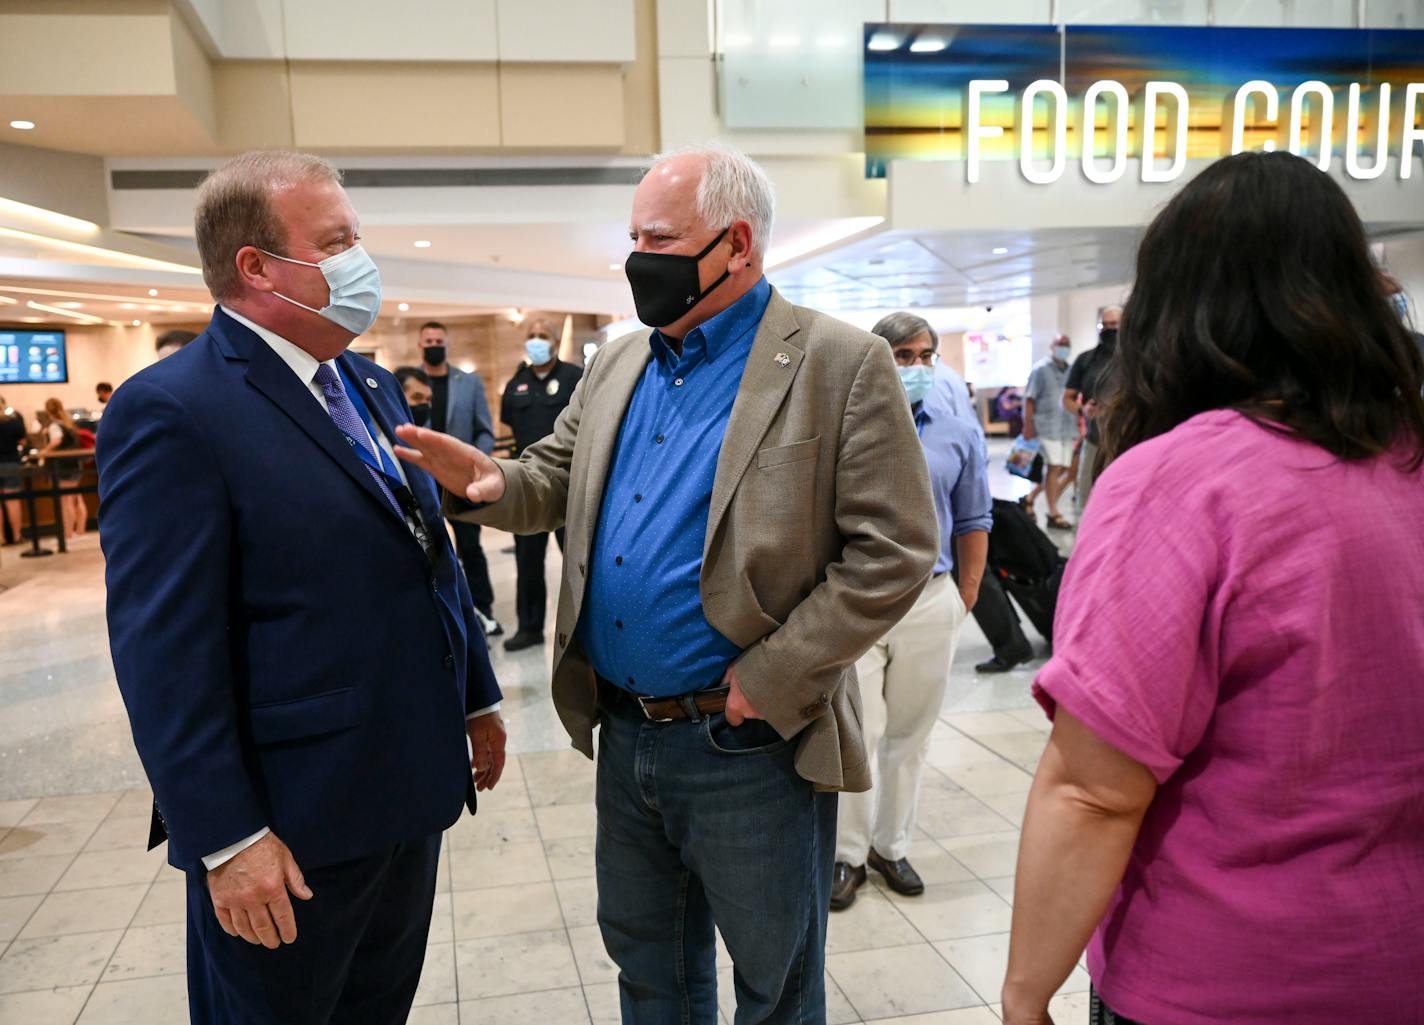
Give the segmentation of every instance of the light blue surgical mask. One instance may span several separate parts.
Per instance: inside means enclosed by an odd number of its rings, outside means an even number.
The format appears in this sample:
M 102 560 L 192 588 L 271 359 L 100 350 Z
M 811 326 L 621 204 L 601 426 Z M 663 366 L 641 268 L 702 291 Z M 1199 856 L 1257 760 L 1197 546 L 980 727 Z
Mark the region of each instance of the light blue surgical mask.
M 363 246 L 355 245 L 317 263 L 299 260 L 262 250 L 265 254 L 284 261 L 317 268 L 321 271 L 329 289 L 328 305 L 319 310 L 276 292 L 272 294 L 290 303 L 318 314 L 355 335 L 361 335 L 373 325 L 379 312 L 382 296 L 379 271 Z
M 544 338 L 534 337 L 526 340 L 525 347 L 527 362 L 532 366 L 542 366 L 552 361 L 553 357 L 553 349 L 551 341 Z
M 921 401 L 927 396 L 934 384 L 934 368 L 920 365 L 908 367 L 898 367 L 901 382 L 912 405 Z
M 1055 346 L 1053 349 L 1053 355 L 1054 359 L 1061 363 L 1067 363 L 1071 355 L 1071 347 L 1067 346 Z

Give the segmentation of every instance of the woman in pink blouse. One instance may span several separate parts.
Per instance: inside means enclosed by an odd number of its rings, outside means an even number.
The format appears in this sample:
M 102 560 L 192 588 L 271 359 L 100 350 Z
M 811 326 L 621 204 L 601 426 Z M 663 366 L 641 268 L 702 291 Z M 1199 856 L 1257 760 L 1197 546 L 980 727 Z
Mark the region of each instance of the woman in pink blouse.
M 1094 491 L 1066 577 L 1055 630 L 1055 656 L 1037 678 L 1035 693 L 1055 723 L 1029 799 L 1019 857 L 1010 959 L 1002 997 L 1005 1025 L 1049 1022 L 1047 1003 L 1087 944 L 1097 1020 L 1152 1025 L 1424 1023 L 1424 399 L 1424 360 L 1383 291 L 1361 224 L 1340 187 L 1311 163 L 1284 153 L 1249 153 L 1218 161 L 1185 187 L 1153 222 L 1140 245 L 1135 286 L 1123 317 L 1104 432 L 1108 468 Z

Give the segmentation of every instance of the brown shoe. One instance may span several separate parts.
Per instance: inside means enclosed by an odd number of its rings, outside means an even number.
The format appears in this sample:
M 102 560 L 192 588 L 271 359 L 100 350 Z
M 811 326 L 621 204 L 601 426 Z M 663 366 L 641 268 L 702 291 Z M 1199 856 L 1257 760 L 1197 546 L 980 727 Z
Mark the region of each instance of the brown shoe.
M 838 911 L 850 907 L 856 899 L 856 891 L 867 882 L 867 874 L 865 866 L 854 867 L 844 862 L 836 862 L 834 866 L 830 902 L 830 909 Z
M 917 896 L 923 894 L 925 887 L 922 880 L 906 859 L 900 859 L 892 862 L 882 857 L 872 848 L 868 857 L 868 866 L 883 876 L 887 884 L 894 892 L 907 896 Z

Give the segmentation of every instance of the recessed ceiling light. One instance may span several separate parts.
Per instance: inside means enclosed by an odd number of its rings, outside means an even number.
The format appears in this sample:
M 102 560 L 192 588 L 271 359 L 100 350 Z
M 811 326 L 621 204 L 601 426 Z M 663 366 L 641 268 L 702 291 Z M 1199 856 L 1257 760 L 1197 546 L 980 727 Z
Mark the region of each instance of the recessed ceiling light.
M 609 270 L 614 271 L 618 270 L 622 270 L 624 265 L 617 263 L 609 263 Z
M 133 310 L 139 308 L 137 304 L 133 303 L 121 303 L 118 308 L 125 310 Z
M 404 302 L 400 302 L 397 307 L 400 312 L 407 312 L 410 308 L 408 303 Z
M 413 244 L 415 248 L 423 249 L 432 247 L 432 242 L 428 240 L 416 240 Z
M 997 247 L 992 250 L 993 255 L 1005 255 L 1009 251 L 1007 247 Z
M 898 49 L 902 41 L 899 37 L 886 33 L 876 33 L 869 41 L 867 45 L 870 50 L 880 52 L 886 52 Z
M 33 130 L 36 126 L 34 122 L 27 120 L 18 120 L 13 120 L 9 123 L 11 128 L 24 131 Z
M 948 44 L 943 39 L 935 38 L 928 38 L 924 39 L 919 39 L 912 43 L 910 48 L 911 52 L 920 53 L 933 53 L 940 52 L 946 49 Z
M 144 308 L 151 312 L 164 312 L 168 309 L 161 305 L 149 305 Z
M 137 327 L 141 326 L 141 321 L 136 319 L 131 322 L 133 327 Z
M 159 293 L 156 288 L 150 288 L 147 294 L 151 297 L 157 297 Z
M 52 305 L 59 307 L 69 309 L 79 309 L 83 307 L 83 303 L 70 301 L 68 302 L 57 302 Z

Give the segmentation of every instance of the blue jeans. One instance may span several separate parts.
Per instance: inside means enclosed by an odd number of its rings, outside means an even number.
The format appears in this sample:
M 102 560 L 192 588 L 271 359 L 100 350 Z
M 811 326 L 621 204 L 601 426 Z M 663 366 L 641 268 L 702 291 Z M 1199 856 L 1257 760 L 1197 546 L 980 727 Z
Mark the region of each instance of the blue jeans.
M 665 724 L 649 723 L 633 701 L 603 697 L 597 778 L 597 846 L 598 918 L 607 952 L 618 965 L 623 1025 L 715 1025 L 717 1019 L 715 922 L 735 963 L 736 1025 L 825 1025 L 824 951 L 835 842 L 837 794 L 818 792 L 793 769 L 795 744 L 782 740 L 770 725 L 756 720 L 732 729 L 721 714 Z

